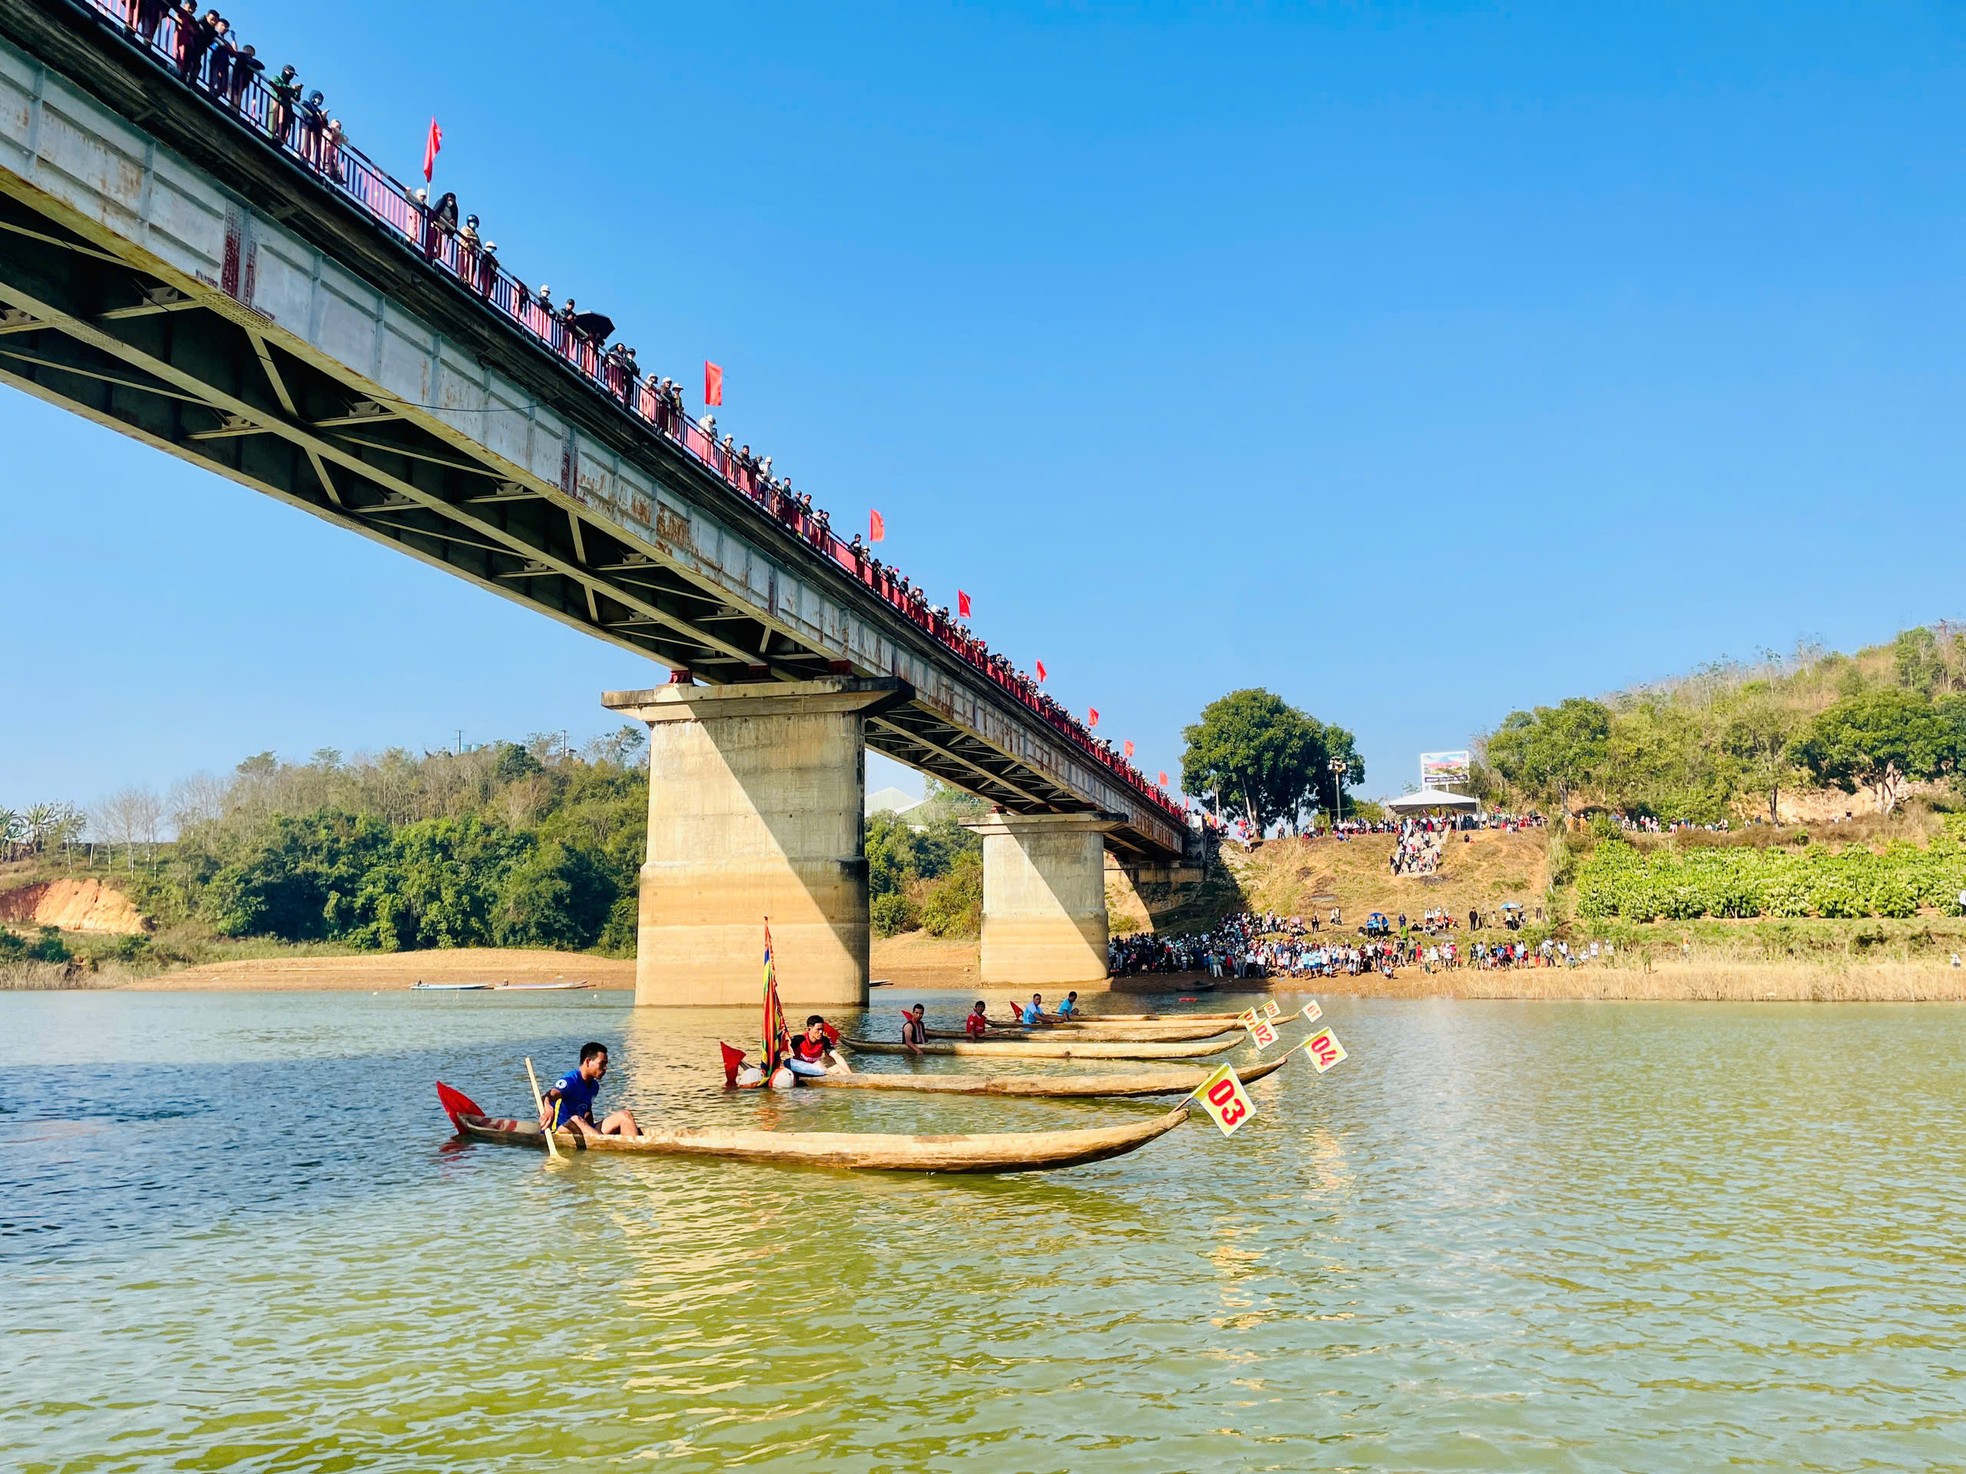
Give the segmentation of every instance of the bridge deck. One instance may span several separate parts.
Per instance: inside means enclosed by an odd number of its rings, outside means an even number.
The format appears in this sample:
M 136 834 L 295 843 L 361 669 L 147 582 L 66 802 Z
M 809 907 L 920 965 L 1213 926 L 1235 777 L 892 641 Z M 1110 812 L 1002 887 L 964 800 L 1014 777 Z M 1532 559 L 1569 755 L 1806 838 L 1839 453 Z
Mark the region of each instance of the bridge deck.
M 620 645 L 713 682 L 808 679 L 826 673 L 901 676 L 914 698 L 870 724 L 870 745 L 1017 813 L 1111 811 L 1115 849 L 1155 857 L 1179 853 L 1188 834 L 1180 809 L 984 647 L 920 602 L 716 446 L 686 415 L 545 316 L 510 277 L 450 236 L 427 234 L 406 189 L 351 148 L 283 147 L 268 135 L 269 98 L 250 88 L 237 112 L 167 72 L 155 54 L 107 19 L 117 0 L 12 0 L 0 19 L 0 379 Z

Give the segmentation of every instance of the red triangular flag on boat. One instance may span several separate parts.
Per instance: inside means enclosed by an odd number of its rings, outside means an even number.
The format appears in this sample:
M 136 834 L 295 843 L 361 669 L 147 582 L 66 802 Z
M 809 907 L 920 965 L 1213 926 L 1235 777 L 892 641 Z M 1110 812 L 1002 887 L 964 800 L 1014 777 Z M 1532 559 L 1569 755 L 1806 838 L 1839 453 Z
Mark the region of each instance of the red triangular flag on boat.
M 965 592 L 959 589 L 958 594 L 958 609 L 959 617 L 966 618 L 971 617 L 972 605 L 970 596 Z
M 705 386 L 704 401 L 706 406 L 721 406 L 723 402 L 723 372 L 722 367 L 706 359 L 705 366 Z
M 1047 673 L 1046 668 L 1043 662 L 1040 660 L 1035 662 L 1035 668 L 1037 679 L 1042 684 L 1047 678 Z
M 882 514 L 875 510 L 871 510 L 869 520 L 869 540 L 876 543 L 884 541 L 885 533 L 885 523 Z
M 423 171 L 428 185 L 432 180 L 435 160 L 442 146 L 442 131 L 434 116 L 430 119 L 423 164 Z

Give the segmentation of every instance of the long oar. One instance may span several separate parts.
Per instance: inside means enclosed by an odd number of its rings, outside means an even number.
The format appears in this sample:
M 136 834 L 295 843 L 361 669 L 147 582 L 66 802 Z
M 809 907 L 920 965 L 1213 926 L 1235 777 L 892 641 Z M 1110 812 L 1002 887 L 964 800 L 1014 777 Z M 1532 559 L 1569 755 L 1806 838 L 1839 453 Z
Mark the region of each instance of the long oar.
M 545 1104 L 537 1082 L 531 1057 L 525 1057 L 525 1065 L 535 1102 L 537 1117 L 544 1118 L 546 1113 Z M 550 1160 L 558 1161 L 561 1157 L 555 1138 L 555 1131 L 552 1125 L 542 1125 Z

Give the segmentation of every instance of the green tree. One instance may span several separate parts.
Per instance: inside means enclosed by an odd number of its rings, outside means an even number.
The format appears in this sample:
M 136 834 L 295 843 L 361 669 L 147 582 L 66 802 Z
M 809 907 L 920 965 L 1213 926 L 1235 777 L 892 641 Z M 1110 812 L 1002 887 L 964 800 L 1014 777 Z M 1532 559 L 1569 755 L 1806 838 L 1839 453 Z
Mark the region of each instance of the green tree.
M 1568 698 L 1554 708 L 1546 706 L 1510 713 L 1485 745 L 1488 763 L 1519 791 L 1552 800 L 1560 810 L 1567 811 L 1572 795 L 1601 779 L 1609 752 L 1612 712 L 1602 703 L 1582 698 Z
M 595 945 L 609 921 L 618 893 L 602 862 L 589 850 L 552 841 L 533 846 L 507 870 L 498 884 L 492 934 L 497 945 L 582 950 Z
M 1216 793 L 1222 805 L 1242 809 L 1259 832 L 1275 820 L 1295 817 L 1325 801 L 1331 789 L 1329 740 L 1335 735 L 1352 770 L 1346 774 L 1346 787 L 1362 780 L 1365 772 L 1348 732 L 1325 725 L 1263 688 L 1233 691 L 1204 707 L 1198 722 L 1184 729 L 1182 790 L 1198 799 Z
M 1835 702 L 1818 716 L 1796 750 L 1800 761 L 1818 781 L 1852 794 L 1860 787 L 1869 789 L 1883 813 L 1893 812 L 1908 782 L 1934 777 L 1953 763 L 1950 727 L 1930 701 L 1901 687 L 1868 690 Z
M 1767 797 L 1769 824 L 1779 823 L 1779 791 L 1799 772 L 1794 749 L 1805 724 L 1803 714 L 1793 704 L 1784 701 L 1768 682 L 1758 680 L 1741 687 L 1721 734 L 1722 748 L 1737 761 L 1747 787 Z

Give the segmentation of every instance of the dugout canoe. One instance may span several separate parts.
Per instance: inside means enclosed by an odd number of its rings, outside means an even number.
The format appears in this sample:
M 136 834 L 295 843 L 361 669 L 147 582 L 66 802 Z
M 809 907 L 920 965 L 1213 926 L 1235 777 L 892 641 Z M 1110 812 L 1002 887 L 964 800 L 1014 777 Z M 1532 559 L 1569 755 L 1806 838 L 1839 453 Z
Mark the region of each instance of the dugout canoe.
M 1238 1046 L 1243 1040 L 1231 1038 L 1219 1043 L 1146 1042 L 1134 1043 L 1105 1040 L 1016 1040 L 972 1042 L 936 1041 L 914 1047 L 922 1054 L 1005 1058 L 1116 1059 L 1199 1058 L 1223 1053 Z M 864 1040 L 848 1037 L 844 1041 L 848 1048 L 874 1054 L 904 1054 L 912 1051 L 901 1042 Z
M 1181 1013 L 1110 1013 L 1086 1014 L 1061 1026 L 1066 1027 L 1101 1024 L 1111 1022 L 1142 1022 L 1239 1021 L 1240 1013 L 1215 1012 L 1211 1013 Z
M 1183 1027 L 1154 1028 L 1146 1025 L 1117 1025 L 1108 1029 L 1071 1028 L 1057 1025 L 1031 1027 L 994 1025 L 984 1040 L 1009 1039 L 1067 1038 L 1074 1040 L 1138 1043 L 1172 1043 L 1214 1038 L 1238 1026 L 1230 1022 Z M 968 1040 L 967 1030 L 931 1028 L 926 1031 L 931 1039 Z
M 1193 1093 L 1213 1072 L 1207 1068 L 1103 1075 L 970 1075 L 854 1074 L 799 1078 L 798 1088 L 809 1087 L 1033 1098 L 1136 1097 Z M 1267 1077 L 1283 1066 L 1295 1051 L 1237 1072 L 1244 1084 Z
M 1179 1126 L 1189 1115 L 1185 1100 L 1164 1113 L 1117 1126 L 1057 1131 L 942 1134 L 787 1132 L 754 1129 L 678 1128 L 626 1136 L 579 1138 L 564 1130 L 553 1133 L 562 1150 L 730 1159 L 863 1170 L 981 1173 L 1051 1170 L 1094 1162 L 1130 1153 Z M 459 1092 L 439 1082 L 440 1098 L 459 1135 L 472 1140 L 542 1149 L 546 1138 L 537 1121 L 489 1117 Z

